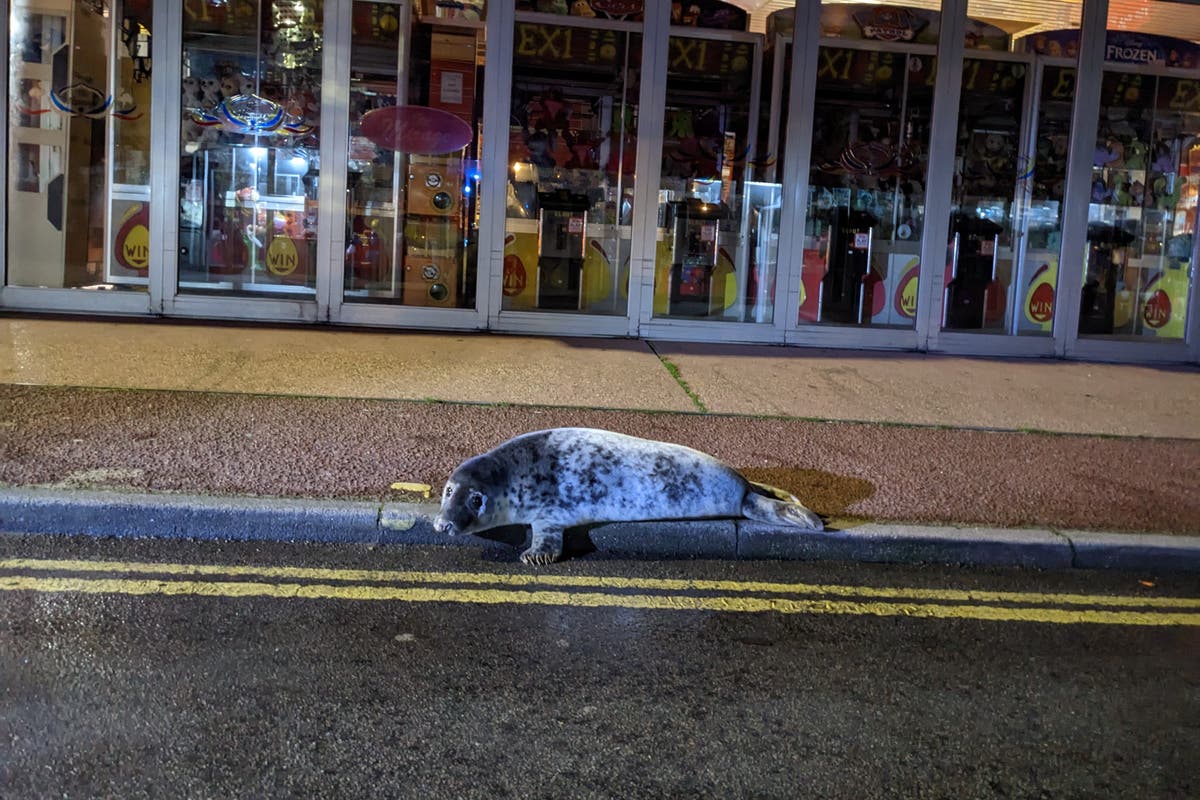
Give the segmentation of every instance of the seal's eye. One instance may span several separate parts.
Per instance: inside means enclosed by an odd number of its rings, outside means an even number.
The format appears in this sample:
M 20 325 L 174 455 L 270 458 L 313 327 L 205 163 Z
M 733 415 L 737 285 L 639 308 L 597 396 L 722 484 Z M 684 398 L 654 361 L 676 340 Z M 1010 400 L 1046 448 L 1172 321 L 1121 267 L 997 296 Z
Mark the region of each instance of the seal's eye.
M 472 510 L 477 512 L 482 509 L 484 502 L 484 497 L 478 493 L 472 493 L 469 498 L 468 505 Z

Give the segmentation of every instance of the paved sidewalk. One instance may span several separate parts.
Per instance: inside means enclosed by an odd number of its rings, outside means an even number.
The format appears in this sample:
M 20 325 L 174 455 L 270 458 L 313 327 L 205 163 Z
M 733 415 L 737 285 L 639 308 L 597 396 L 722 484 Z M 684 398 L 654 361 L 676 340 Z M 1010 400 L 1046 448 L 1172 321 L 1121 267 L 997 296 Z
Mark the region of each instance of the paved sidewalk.
M 406 399 L 675 411 L 705 410 L 720 413 L 1131 436 L 1200 438 L 1200 367 L 1138 366 L 1045 360 L 987 359 L 896 352 L 836 351 L 786 347 L 651 343 L 631 340 L 535 337 L 466 333 L 432 333 L 130 321 L 58 320 L 0 315 L 0 383 L 235 392 L 335 397 Z
M 422 498 L 390 489 L 397 480 L 428 484 L 435 492 L 457 462 L 523 431 L 559 425 L 589 425 L 680 442 L 709 452 L 757 479 L 794 491 L 842 532 L 800 541 L 742 524 L 669 530 L 666 526 L 593 532 L 591 546 L 681 555 L 971 561 L 1045 566 L 1200 565 L 1200 370 L 815 351 L 767 347 L 715 347 L 461 334 L 421 334 L 11 318 L 0 318 L 0 488 L 0 528 L 79 530 L 90 514 L 107 520 L 92 532 L 166 535 L 300 538 L 293 511 L 304 505 L 309 526 L 334 538 L 397 542 L 423 529 L 433 509 Z M 348 515 L 365 514 L 366 529 L 338 528 Z M 223 498 L 239 509 L 246 528 L 239 535 Z M 255 498 L 295 498 L 279 506 L 252 507 Z M 185 507 L 166 523 L 167 494 Z M 386 510 L 398 502 L 400 528 L 388 527 Z M 1086 558 L 1086 541 L 1100 542 L 1102 557 Z

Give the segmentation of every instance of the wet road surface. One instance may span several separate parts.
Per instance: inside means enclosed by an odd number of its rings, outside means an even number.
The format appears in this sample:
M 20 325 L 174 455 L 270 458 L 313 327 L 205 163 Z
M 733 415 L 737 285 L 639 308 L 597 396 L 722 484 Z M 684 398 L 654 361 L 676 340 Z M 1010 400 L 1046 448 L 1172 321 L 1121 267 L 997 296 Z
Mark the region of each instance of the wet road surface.
M 593 556 L 535 570 L 514 563 L 516 551 L 91 540 L 0 536 L 0 783 L 5 797 L 848 797 L 1196 797 L 1200 715 L 1200 577 L 1115 573 L 1004 571 L 835 564 L 629 561 Z

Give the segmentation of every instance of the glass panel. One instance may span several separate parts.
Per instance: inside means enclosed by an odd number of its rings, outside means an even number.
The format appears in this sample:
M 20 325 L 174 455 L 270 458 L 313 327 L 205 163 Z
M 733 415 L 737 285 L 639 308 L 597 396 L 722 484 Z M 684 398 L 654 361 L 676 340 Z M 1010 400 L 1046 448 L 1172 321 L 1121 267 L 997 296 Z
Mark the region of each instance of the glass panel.
M 941 323 L 945 329 L 998 331 L 1010 328 L 1015 309 L 1010 290 L 1020 281 L 1014 281 L 1016 261 L 1014 247 L 1018 213 L 1024 204 L 1024 183 L 1018 182 L 1029 67 L 1027 63 L 967 56 L 963 64 L 950 231 L 950 251 L 944 283 Z M 995 29 L 1000 40 L 1008 40 L 1002 31 Z
M 131 1 L 109 5 L 79 0 L 56 4 L 52 13 L 42 3 L 13 2 L 9 23 L 11 52 L 9 86 L 8 284 L 17 286 L 67 288 L 75 287 L 146 290 L 149 265 L 150 29 L 150 3 Z
M 782 178 L 786 145 L 792 63 L 794 54 L 794 9 L 781 9 L 770 14 L 764 19 L 765 35 L 762 75 L 763 86 L 762 90 L 755 167 L 762 180 L 773 182 Z
M 246 294 L 279 293 L 313 295 L 315 286 L 316 233 L 318 213 L 320 90 L 323 10 L 321 0 L 243 0 L 237 3 L 202 2 L 186 5 L 183 22 L 182 123 L 179 290 Z
M 929 127 L 936 63 L 931 55 L 908 53 L 880 44 L 870 49 L 822 46 L 819 51 L 808 220 L 806 229 L 800 320 L 810 322 L 908 328 L 914 327 L 923 220 Z
M 780 184 L 755 181 L 754 142 L 759 115 L 753 66 L 759 55 L 760 39 L 747 37 L 717 41 L 672 35 L 669 40 L 665 123 L 659 205 L 653 314 L 662 317 L 771 323 L 774 317 L 774 290 L 782 194 Z
M 627 311 L 637 126 L 637 103 L 642 37 L 637 33 L 621 30 L 546 24 L 518 18 L 515 29 L 502 309 L 577 312 L 624 316 Z
M 1052 330 L 1061 242 L 1063 205 L 1072 110 L 1075 91 L 1075 68 L 1062 63 L 1043 63 L 1038 91 L 1038 107 L 1032 155 L 1025 157 L 1021 164 L 1031 163 L 1032 173 L 1022 173 L 1028 198 L 1022 230 L 1024 238 L 1021 248 L 1020 276 L 1015 285 L 1016 334 L 1049 334 Z
M 1200 182 L 1200 85 L 1193 73 L 1200 60 L 1200 45 L 1166 35 L 1177 32 L 1145 2 L 1132 2 L 1110 9 L 1097 142 L 1093 164 L 1086 262 L 1079 329 L 1081 335 L 1182 340 L 1184 335 L 1195 253 L 1194 238 Z M 1192 69 L 1190 78 L 1166 73 L 1171 69 Z
M 643 0 L 573 0 L 569 3 L 564 0 L 516 0 L 516 8 L 518 12 L 537 12 L 580 17 L 618 20 L 632 22 L 643 22 Z
M 478 228 L 479 149 L 484 57 L 482 3 L 452 9 L 463 14 L 417 16 L 408 2 L 354 2 L 352 20 L 350 126 L 344 270 L 346 302 L 377 302 L 436 307 L 474 307 Z M 438 3 L 437 11 L 451 11 Z

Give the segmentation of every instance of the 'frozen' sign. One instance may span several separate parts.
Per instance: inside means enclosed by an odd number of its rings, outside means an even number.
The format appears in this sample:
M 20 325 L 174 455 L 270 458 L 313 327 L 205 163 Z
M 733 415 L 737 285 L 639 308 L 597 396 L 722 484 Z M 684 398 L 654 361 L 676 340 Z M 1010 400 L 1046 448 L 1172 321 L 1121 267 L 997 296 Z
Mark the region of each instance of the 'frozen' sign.
M 1194 68 L 1200 65 L 1200 45 L 1178 38 L 1111 30 L 1106 34 L 1105 61 L 1109 63 L 1140 64 L 1186 68 Z M 1080 33 L 1077 28 L 1034 33 L 1022 39 L 1025 51 L 1055 57 L 1076 58 Z

